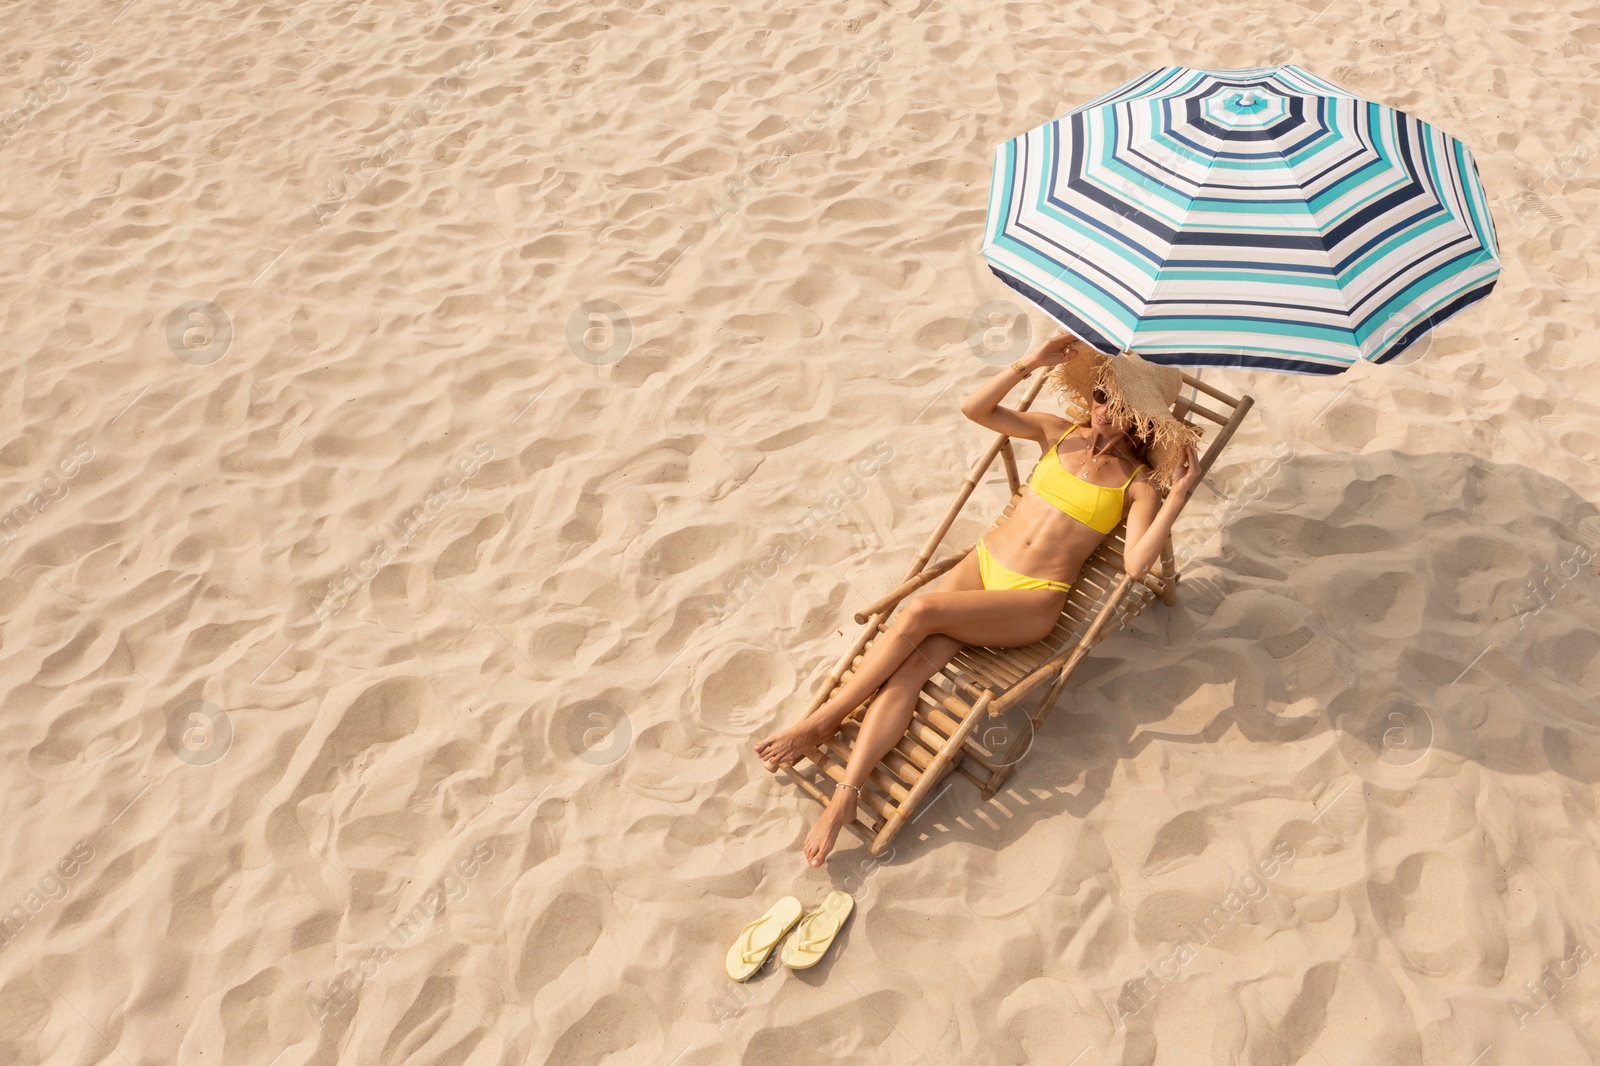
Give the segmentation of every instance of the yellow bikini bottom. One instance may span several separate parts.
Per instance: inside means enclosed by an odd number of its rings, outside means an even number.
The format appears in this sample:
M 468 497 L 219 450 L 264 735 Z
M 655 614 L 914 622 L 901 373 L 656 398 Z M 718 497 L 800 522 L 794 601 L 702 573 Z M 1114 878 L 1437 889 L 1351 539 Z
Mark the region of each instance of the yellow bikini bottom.
M 1070 583 L 1062 582 L 1027 576 L 1011 570 L 998 562 L 990 553 L 981 537 L 977 544 L 981 580 L 985 590 L 1021 590 L 1046 589 L 1066 592 L 1071 589 Z

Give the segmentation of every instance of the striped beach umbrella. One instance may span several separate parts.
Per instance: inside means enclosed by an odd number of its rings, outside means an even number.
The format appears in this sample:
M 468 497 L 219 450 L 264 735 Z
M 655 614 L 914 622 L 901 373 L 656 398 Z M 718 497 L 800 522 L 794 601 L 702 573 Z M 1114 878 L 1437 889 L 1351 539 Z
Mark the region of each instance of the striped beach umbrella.
M 1490 293 L 1500 270 L 1494 228 L 1473 155 L 1461 141 L 1399 110 L 1364 100 L 1294 65 L 1244 70 L 1157 69 L 997 147 L 983 253 L 997 276 L 1070 331 L 1108 354 L 1131 348 L 1152 362 L 1191 367 L 1228 366 L 1333 375 L 1360 361 L 1389 361 L 1442 320 Z

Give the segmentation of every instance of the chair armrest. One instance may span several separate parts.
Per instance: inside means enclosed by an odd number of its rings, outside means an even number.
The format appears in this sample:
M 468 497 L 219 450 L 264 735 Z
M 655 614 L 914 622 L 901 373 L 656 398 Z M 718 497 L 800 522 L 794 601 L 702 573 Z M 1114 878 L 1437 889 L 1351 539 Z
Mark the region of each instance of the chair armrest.
M 1099 640 L 1102 632 L 1110 622 L 1133 580 L 1130 576 L 1124 573 L 1107 595 L 1097 615 L 1080 640 L 1075 646 L 1041 665 L 1023 679 L 1011 687 L 999 698 L 988 705 L 991 716 L 998 716 L 1017 703 L 1030 691 L 1047 680 L 1052 672 L 1075 669 L 1077 664 Z
M 907 595 L 953 568 L 972 551 L 972 545 L 957 554 L 928 567 L 904 582 L 882 598 L 853 616 L 856 624 L 865 624 L 871 615 L 886 615 Z
M 1037 667 L 1020 681 L 1008 688 L 1000 698 L 990 703 L 988 711 L 991 717 L 998 717 L 1017 703 L 1032 690 L 1059 673 L 1070 655 L 1070 650 L 1064 649 L 1062 653 Z

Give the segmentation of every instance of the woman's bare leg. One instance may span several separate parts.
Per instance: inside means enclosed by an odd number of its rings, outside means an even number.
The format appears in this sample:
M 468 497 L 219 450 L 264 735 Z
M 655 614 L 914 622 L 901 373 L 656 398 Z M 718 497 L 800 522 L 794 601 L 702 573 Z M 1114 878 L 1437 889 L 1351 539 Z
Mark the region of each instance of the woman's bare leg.
M 1064 593 L 1043 590 L 1011 591 L 990 590 L 932 593 L 918 599 L 925 605 L 913 612 L 908 603 L 907 631 L 929 633 L 918 645 L 917 653 L 904 661 L 869 708 L 842 778 L 843 782 L 861 788 L 874 767 L 903 734 L 908 725 L 922 684 L 964 644 L 1003 647 L 1029 645 L 1047 635 L 1059 614 Z M 837 785 L 821 817 L 806 838 L 802 848 L 810 865 L 819 866 L 830 853 L 843 826 L 856 816 L 857 793 Z
M 907 611 L 902 611 L 871 646 L 854 673 L 833 696 L 796 724 L 757 743 L 754 750 L 769 768 L 793 763 L 822 739 L 832 734 L 846 718 L 867 699 L 904 663 L 916 653 L 918 635 L 906 630 Z
M 830 700 L 796 724 L 755 744 L 755 751 L 769 769 L 799 761 L 806 751 L 834 732 L 847 717 L 902 665 L 929 635 L 944 634 L 972 644 L 994 647 L 1024 646 L 1043 638 L 1053 626 L 1067 593 L 1050 590 L 984 590 L 978 577 L 975 552 L 950 571 L 938 585 L 973 580 L 977 588 L 935 588 L 908 601 L 885 635 L 896 633 L 893 642 L 880 638 L 864 658 L 855 676 Z
M 932 592 L 907 605 L 906 632 L 927 634 L 918 642 L 915 653 L 904 659 L 869 708 L 842 778 L 844 783 L 862 788 L 873 768 L 903 734 L 910 721 L 921 686 L 965 644 L 1002 647 L 1029 645 L 1047 635 L 1058 617 L 1065 594 L 1045 589 Z M 857 793 L 837 786 L 819 821 L 808 834 L 803 847 L 809 865 L 819 866 L 831 851 L 841 828 L 856 815 Z
M 857 670 L 833 696 L 797 723 L 756 743 L 753 749 L 769 770 L 798 761 L 804 754 L 838 729 L 845 719 L 876 691 L 917 649 L 923 637 L 906 632 L 906 623 L 913 613 L 911 609 L 922 598 L 936 591 L 982 590 L 982 584 L 975 550 L 925 591 L 911 599 L 868 650 Z M 942 661 L 931 666 L 923 681 L 943 665 Z
M 883 686 L 868 708 L 845 770 L 844 781 L 861 788 L 873 768 L 898 741 L 909 726 L 922 685 L 962 647 L 962 642 L 949 636 L 935 635 L 924 639 L 913 654 L 906 659 Z M 833 797 L 804 841 L 803 850 L 810 865 L 819 867 L 833 847 L 840 830 L 856 816 L 857 795 L 850 789 L 836 786 Z

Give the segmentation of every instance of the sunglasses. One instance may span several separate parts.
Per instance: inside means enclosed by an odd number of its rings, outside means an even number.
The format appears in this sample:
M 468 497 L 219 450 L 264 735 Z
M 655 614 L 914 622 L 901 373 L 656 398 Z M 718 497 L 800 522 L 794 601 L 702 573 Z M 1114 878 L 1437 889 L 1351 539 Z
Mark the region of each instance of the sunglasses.
M 1095 387 L 1092 393 L 1092 397 L 1095 404 L 1102 405 L 1108 403 L 1108 396 L 1105 390 L 1100 387 Z

